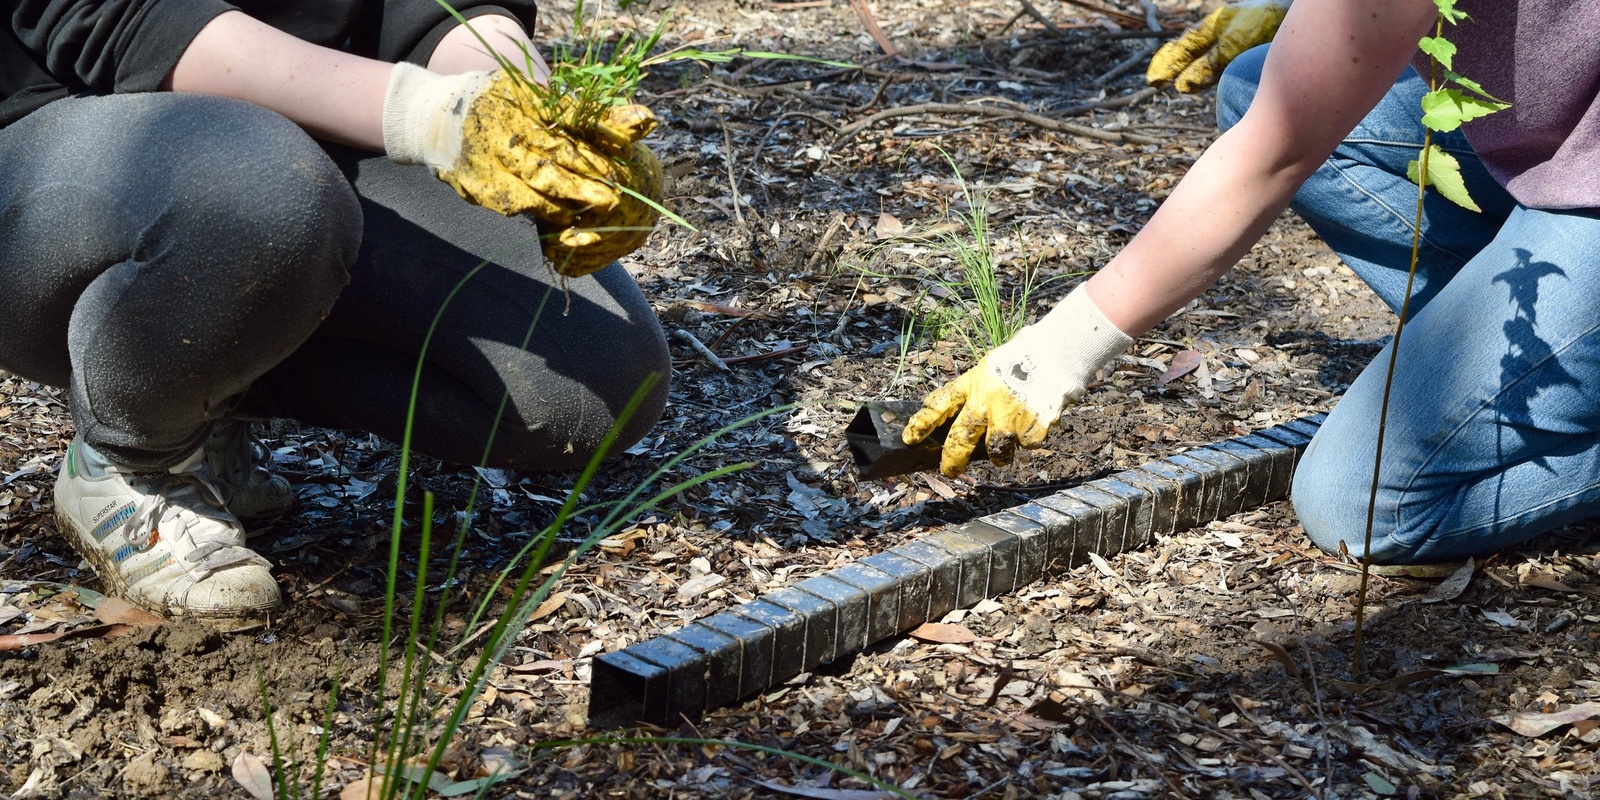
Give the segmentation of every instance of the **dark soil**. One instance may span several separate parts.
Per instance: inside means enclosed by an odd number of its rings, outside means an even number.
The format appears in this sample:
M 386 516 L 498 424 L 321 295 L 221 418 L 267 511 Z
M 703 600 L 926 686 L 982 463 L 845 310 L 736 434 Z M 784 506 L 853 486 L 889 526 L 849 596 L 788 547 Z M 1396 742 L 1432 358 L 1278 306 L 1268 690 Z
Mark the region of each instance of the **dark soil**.
M 938 240 L 919 235 L 967 208 L 948 155 L 974 193 L 985 195 L 1007 287 L 1029 266 L 1049 280 L 1034 299 L 1046 306 L 1115 254 L 1172 187 L 1211 136 L 1211 98 L 1159 93 L 1127 106 L 1065 112 L 1140 91 L 1139 73 L 1093 82 L 1145 46 L 1096 13 L 1058 2 L 1034 3 L 1062 31 L 1050 34 L 1013 0 L 879 0 L 870 6 L 903 58 L 886 60 L 847 2 L 779 4 L 757 0 L 705 0 L 678 8 L 669 41 L 797 53 L 869 66 L 848 70 L 797 62 L 737 60 L 727 65 L 670 64 L 654 71 L 641 97 L 664 121 L 651 141 L 670 175 L 669 204 L 698 230 L 664 227 L 627 264 L 651 297 L 675 348 L 671 407 L 650 437 L 602 467 L 583 502 L 614 501 L 700 438 L 753 413 L 793 406 L 725 433 L 666 472 L 658 486 L 742 461 L 750 468 L 694 488 L 614 532 L 573 566 L 512 648 L 451 749 L 444 768 L 458 781 L 505 760 L 527 769 L 489 797 L 756 797 L 803 785 L 817 797 L 849 798 L 866 784 L 756 750 L 660 745 L 534 745 L 598 734 L 585 726 L 589 659 L 926 532 L 1148 460 L 1328 408 L 1389 335 L 1392 317 L 1298 220 L 1286 215 L 1232 273 L 1113 365 L 1043 448 L 1002 469 L 983 463 L 959 480 L 923 474 L 879 482 L 857 480 L 841 434 L 859 400 L 918 397 L 972 362 L 958 336 L 905 338 L 906 324 L 941 304 L 925 275 L 954 269 Z M 670 733 L 767 745 L 862 770 L 920 797 L 1064 798 L 1378 796 L 1587 797 L 1595 769 L 1590 721 L 1529 739 L 1492 719 L 1600 700 L 1593 654 L 1600 566 L 1581 526 L 1481 564 L 1460 596 L 1428 603 L 1442 576 L 1377 575 L 1369 597 L 1366 676 L 1351 675 L 1354 569 L 1312 549 L 1283 502 L 1090 565 L 948 618 L 977 636 L 963 643 L 897 638 Z M 0 653 L 0 788 L 18 797 L 246 797 L 235 771 L 272 754 L 268 727 L 305 762 L 301 786 L 318 762 L 333 793 L 366 774 L 374 735 L 388 735 L 399 666 L 377 687 L 397 448 L 367 435 L 272 424 L 275 464 L 298 482 L 301 505 L 251 540 L 275 564 L 290 607 L 266 628 L 233 636 L 178 622 L 111 639 L 73 638 Z M 71 425 L 56 391 L 0 375 L 0 634 L 69 630 L 89 620 L 99 583 L 54 533 L 49 488 Z M 477 476 L 485 480 L 456 577 L 446 582 L 447 540 L 426 559 L 427 623 L 439 611 L 445 631 L 424 663 L 449 662 L 478 601 L 505 602 L 492 580 L 553 515 L 577 476 L 475 472 L 423 459 L 414 473 L 398 583 L 406 598 L 418 581 L 420 493 L 435 494 L 437 540 L 453 537 Z M 985 115 L 892 116 L 844 137 L 838 130 L 891 107 L 964 102 L 1015 108 L 1153 142 L 1106 142 Z M 1156 379 L 1180 350 L 1202 354 L 1201 368 L 1161 388 Z M 562 533 L 566 546 L 585 539 L 600 518 L 586 511 Z M 453 697 L 463 676 L 434 668 L 429 692 Z M 1174 25 L 1197 18 L 1195 9 L 1162 3 L 1162 18 Z M 555 2 L 543 16 L 556 29 L 570 5 Z M 714 366 L 685 336 L 711 348 L 728 368 Z

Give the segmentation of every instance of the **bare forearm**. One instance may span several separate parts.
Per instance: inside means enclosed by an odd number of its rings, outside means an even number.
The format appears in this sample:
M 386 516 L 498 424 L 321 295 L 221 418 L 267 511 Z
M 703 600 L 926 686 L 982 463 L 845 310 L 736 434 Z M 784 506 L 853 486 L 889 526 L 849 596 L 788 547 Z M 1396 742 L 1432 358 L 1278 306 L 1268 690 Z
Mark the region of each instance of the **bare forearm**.
M 1109 320 L 1131 336 L 1143 333 L 1202 292 L 1246 252 L 1287 205 L 1296 190 L 1383 95 L 1408 62 L 1418 37 L 1428 30 L 1436 12 L 1428 0 L 1299 0 L 1291 9 L 1272 46 L 1258 91 L 1245 117 L 1204 153 L 1150 222 L 1121 253 L 1087 283 L 1086 291 Z
M 485 41 L 503 58 L 541 83 L 547 82 L 548 68 L 519 22 L 508 17 L 493 15 L 486 15 L 470 19 L 470 30 L 465 26 L 458 26 L 443 37 L 426 65 L 430 70 L 444 74 L 455 74 L 473 71 L 498 69 L 499 64 L 484 46 Z
M 213 19 L 190 44 L 165 84 L 169 90 L 226 96 L 248 101 L 278 112 L 299 124 L 316 138 L 379 152 L 383 151 L 382 112 L 385 90 L 393 65 L 305 42 L 240 12 L 227 12 Z M 468 30 L 459 27 L 445 36 L 427 66 L 435 71 L 449 74 L 496 67 L 495 63 Z M 471 22 L 485 38 L 520 65 L 524 57 L 514 41 L 532 47 L 516 20 L 486 15 Z
M 1086 284 L 1086 291 L 1110 321 L 1127 334 L 1139 336 L 1199 295 L 1241 258 L 1281 212 L 1315 164 L 1292 164 L 1278 170 L 1264 169 L 1249 151 L 1239 128 L 1219 138 L 1135 238 Z
M 166 84 L 171 90 L 225 96 L 251 102 L 283 114 L 318 138 L 382 152 L 381 114 L 384 91 L 392 65 L 305 42 L 235 10 L 218 16 L 197 35 L 178 62 Z

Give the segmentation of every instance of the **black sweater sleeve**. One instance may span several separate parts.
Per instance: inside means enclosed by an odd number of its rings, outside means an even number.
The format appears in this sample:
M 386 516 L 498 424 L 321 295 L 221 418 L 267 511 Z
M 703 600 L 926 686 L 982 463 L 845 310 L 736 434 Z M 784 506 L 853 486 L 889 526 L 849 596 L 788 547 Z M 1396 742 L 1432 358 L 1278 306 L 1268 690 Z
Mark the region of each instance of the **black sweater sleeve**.
M 11 32 L 49 74 L 64 85 L 99 92 L 131 92 L 156 90 L 197 33 L 214 17 L 235 7 L 223 0 L 16 0 L 9 19 Z
M 366 56 L 392 62 L 404 61 L 424 65 L 442 38 L 459 23 L 434 0 L 375 0 L 369 3 L 351 41 L 353 51 Z M 519 20 L 527 31 L 533 32 L 536 19 L 536 6 L 534 0 L 456 0 L 451 5 L 466 19 L 487 15 L 503 15 Z
M 6 24 L 0 28 L 0 128 L 50 102 L 72 94 L 155 91 L 201 29 L 219 14 L 236 9 L 306 41 L 382 60 L 425 64 L 439 41 L 457 22 L 434 0 L 125 0 L 8 0 L 0 5 Z M 466 18 L 496 13 L 518 19 L 531 33 L 536 18 L 535 0 L 455 0 L 454 5 Z

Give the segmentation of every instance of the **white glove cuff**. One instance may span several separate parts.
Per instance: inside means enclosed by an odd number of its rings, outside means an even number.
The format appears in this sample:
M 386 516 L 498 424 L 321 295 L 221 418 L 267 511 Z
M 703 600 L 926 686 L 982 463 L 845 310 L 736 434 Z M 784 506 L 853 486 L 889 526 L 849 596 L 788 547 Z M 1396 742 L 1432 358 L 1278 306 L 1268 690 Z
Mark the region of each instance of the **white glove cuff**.
M 1000 379 L 1013 389 L 1035 413 L 1053 419 L 1065 403 L 1078 400 L 1098 370 L 1133 344 L 1133 340 L 1109 321 L 1080 285 L 1039 321 L 1025 328 L 990 356 L 989 361 Z
M 436 169 L 448 169 L 454 166 L 460 155 L 463 136 L 463 125 L 472 99 L 491 78 L 491 73 L 483 72 L 454 75 L 440 75 L 408 62 L 394 65 L 387 85 L 382 115 L 382 125 L 385 150 L 390 159 L 401 164 L 425 164 Z
M 1081 284 L 1033 326 L 1058 348 L 1057 362 L 1074 382 L 1085 385 L 1092 380 L 1096 372 L 1131 346 L 1135 341 L 1113 324 L 1090 298 Z

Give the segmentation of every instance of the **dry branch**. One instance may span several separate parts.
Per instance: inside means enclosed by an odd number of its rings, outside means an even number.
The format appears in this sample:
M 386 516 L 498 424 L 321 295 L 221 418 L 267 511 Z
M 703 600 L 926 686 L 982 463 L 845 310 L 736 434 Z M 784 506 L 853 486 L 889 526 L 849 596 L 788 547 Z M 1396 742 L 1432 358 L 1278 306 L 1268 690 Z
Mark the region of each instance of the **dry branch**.
M 710 363 L 722 372 L 729 369 L 728 365 L 708 347 L 692 334 L 685 330 L 679 329 L 674 332 L 678 338 L 688 344 Z
M 867 0 L 850 0 L 850 4 L 866 30 L 887 56 L 893 57 L 899 55 L 893 44 L 882 31 L 875 18 L 871 9 L 867 4 Z
M 1049 130 L 1114 143 L 1160 144 L 1160 140 L 1136 134 L 1105 130 L 1070 123 L 1033 113 L 980 105 L 948 103 L 926 103 L 885 109 L 840 130 L 836 144 L 846 141 L 862 130 L 883 120 L 895 117 L 934 114 L 981 116 L 1003 120 L 1010 119 L 1022 121 Z M 1154 94 L 1154 90 L 1142 90 L 1126 97 L 1068 109 L 1064 113 L 1078 113 L 1095 108 L 1108 108 L 1127 105 Z
M 1068 4 L 1104 15 L 1126 28 L 1137 28 L 1144 24 L 1145 20 L 1139 16 L 1107 7 L 1085 0 L 1061 0 Z

